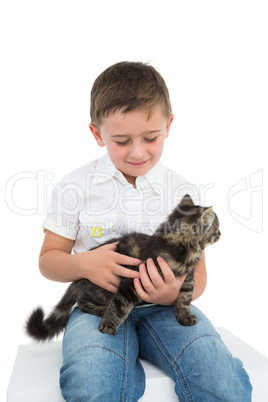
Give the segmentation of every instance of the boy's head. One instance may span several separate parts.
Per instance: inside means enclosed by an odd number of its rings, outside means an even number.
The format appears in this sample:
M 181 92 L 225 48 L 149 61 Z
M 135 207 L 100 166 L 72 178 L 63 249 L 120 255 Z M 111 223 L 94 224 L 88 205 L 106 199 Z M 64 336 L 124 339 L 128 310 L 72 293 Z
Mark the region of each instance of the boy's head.
M 168 90 L 164 81 L 160 74 L 152 67 L 142 63 L 123 62 L 114 65 L 107 69 L 98 77 L 93 85 L 91 93 L 91 122 L 89 126 L 99 146 L 105 146 L 111 160 L 117 169 L 121 171 L 129 183 L 135 185 L 137 177 L 144 175 L 150 171 L 160 159 L 163 149 L 164 141 L 168 134 L 174 116 L 171 113 L 171 108 Z
M 103 118 L 107 116 L 110 112 L 114 112 L 120 110 L 125 113 L 137 109 L 144 109 L 148 111 L 148 119 L 150 116 L 153 108 L 158 105 L 161 105 L 165 117 L 169 119 L 172 112 L 171 107 L 168 89 L 163 78 L 152 66 L 139 62 L 120 62 L 108 68 L 98 76 L 93 85 L 91 92 L 91 107 L 90 109 L 91 121 L 96 127 L 100 128 Z

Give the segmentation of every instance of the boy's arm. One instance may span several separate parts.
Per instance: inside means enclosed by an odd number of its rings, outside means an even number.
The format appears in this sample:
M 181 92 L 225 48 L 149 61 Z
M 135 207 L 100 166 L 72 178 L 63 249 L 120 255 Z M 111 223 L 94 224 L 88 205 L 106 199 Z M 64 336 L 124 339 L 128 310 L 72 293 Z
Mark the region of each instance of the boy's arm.
M 164 278 L 161 277 L 155 265 L 150 258 L 147 262 L 147 271 L 144 264 L 140 264 L 140 279 L 134 279 L 135 290 L 141 299 L 149 303 L 154 303 L 164 305 L 173 305 L 176 300 L 186 276 L 176 278 L 173 272 L 165 260 L 158 256 L 158 263 L 162 271 Z M 207 279 L 205 259 L 204 251 L 202 251 L 202 258 L 196 267 L 194 277 L 195 283 L 192 300 L 196 300 L 204 291 L 206 287 Z
M 196 267 L 194 275 L 194 279 L 195 283 L 192 300 L 193 301 L 197 299 L 202 295 L 206 288 L 207 282 L 207 275 L 205 257 L 205 253 L 203 249 L 202 252 L 202 257 L 199 263 Z
M 139 273 L 123 267 L 122 265 L 138 265 L 141 261 L 135 258 L 129 257 L 115 252 L 116 243 L 105 245 L 93 250 L 76 254 L 71 254 L 74 242 L 73 240 L 67 239 L 49 231 L 46 231 L 44 242 L 40 253 L 39 264 L 40 272 L 48 279 L 61 282 L 69 282 L 83 278 L 88 279 L 95 284 L 111 292 L 115 292 L 120 282 L 120 277 L 134 278 L 139 277 Z

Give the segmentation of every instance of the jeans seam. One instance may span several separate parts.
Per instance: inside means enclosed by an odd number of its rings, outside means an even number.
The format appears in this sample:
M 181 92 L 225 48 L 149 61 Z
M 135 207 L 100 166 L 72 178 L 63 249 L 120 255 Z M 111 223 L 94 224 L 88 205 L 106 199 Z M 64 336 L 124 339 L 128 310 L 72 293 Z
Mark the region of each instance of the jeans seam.
M 120 394 L 120 401 L 123 401 L 124 399 L 125 394 L 126 378 L 126 370 L 127 364 L 126 366 L 126 361 L 124 358 L 124 362 L 122 376 L 122 384 Z M 126 337 L 128 332 L 127 325 L 127 321 L 126 321 L 121 325 L 124 325 L 124 345 L 123 350 L 124 356 L 127 356 L 127 351 L 128 353 L 127 346 Z
M 190 401 L 193 401 L 193 399 L 185 377 L 181 371 L 179 366 L 175 360 L 169 353 L 162 343 L 154 329 L 148 322 L 146 319 L 143 319 L 143 323 L 142 324 L 148 331 L 156 342 L 156 344 L 162 352 L 165 357 L 173 369 L 182 387 L 185 398 Z
M 66 363 L 68 360 L 81 351 L 88 349 L 100 349 L 105 350 L 114 354 L 121 358 L 124 362 L 124 364 L 128 365 L 128 361 L 124 356 L 110 348 L 101 346 L 102 345 L 96 344 L 91 344 L 93 345 L 89 345 L 77 348 L 64 359 L 64 363 Z
M 217 338 L 217 335 L 211 334 L 203 334 L 195 337 L 188 341 L 184 346 L 174 358 L 173 360 L 176 365 L 177 363 L 177 362 L 182 356 L 189 347 L 196 341 L 200 339 L 209 337 L 213 337 Z
M 64 335 L 65 337 L 67 336 L 75 329 L 79 326 L 85 323 L 87 321 L 85 320 L 83 321 L 81 321 L 74 325 L 73 325 L 65 331 Z
M 125 357 L 124 362 L 122 376 L 122 385 L 120 393 L 120 402 L 129 401 L 137 402 L 136 401 L 136 399 L 134 399 L 126 394 L 126 390 L 127 372 L 127 367 L 129 366 L 127 357 Z M 124 320 L 126 321 L 120 325 L 124 325 L 124 355 L 128 357 L 128 342 L 127 340 L 129 332 L 129 327 L 130 325 L 128 320 Z
M 174 358 L 170 363 L 174 370 L 177 374 L 177 377 L 179 377 L 180 383 L 183 388 L 184 392 L 186 391 L 187 396 L 185 395 L 191 401 L 193 401 L 193 399 L 191 395 L 190 389 L 188 385 L 187 376 L 185 376 L 182 372 L 178 361 L 192 344 L 198 340 L 209 336 L 216 337 L 218 337 L 216 335 L 212 335 L 208 334 L 208 335 L 203 334 L 195 337 L 188 341 L 180 351 Z M 191 375 L 198 375 L 198 373 L 196 373 L 192 372 Z

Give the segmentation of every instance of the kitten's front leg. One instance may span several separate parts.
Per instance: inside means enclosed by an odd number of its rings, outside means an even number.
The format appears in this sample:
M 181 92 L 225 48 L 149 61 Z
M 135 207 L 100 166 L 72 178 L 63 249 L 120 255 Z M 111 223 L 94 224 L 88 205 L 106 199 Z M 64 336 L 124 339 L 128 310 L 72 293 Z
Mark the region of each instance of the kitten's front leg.
M 119 287 L 108 306 L 99 325 L 99 330 L 103 333 L 112 335 L 116 335 L 118 328 L 121 324 L 127 317 L 135 305 L 137 305 L 140 300 L 135 291 L 133 284 L 133 279 L 122 279 Z
M 183 284 L 179 294 L 176 302 L 175 311 L 176 317 L 179 323 L 184 326 L 190 326 L 195 325 L 198 321 L 197 317 L 193 314 L 191 314 L 191 309 L 190 311 L 191 304 L 194 285 L 193 274 L 193 272 L 190 272 L 187 276 Z

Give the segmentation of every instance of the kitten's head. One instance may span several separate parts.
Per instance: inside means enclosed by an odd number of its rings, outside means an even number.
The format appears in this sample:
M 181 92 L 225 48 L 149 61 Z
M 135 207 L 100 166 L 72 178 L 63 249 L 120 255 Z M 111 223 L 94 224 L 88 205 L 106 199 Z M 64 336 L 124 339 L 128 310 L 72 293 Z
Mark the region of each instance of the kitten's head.
M 171 236 L 174 235 L 174 237 L 179 236 L 185 241 L 197 240 L 202 249 L 206 247 L 207 245 L 212 244 L 219 240 L 221 234 L 219 228 L 219 221 L 217 216 L 211 207 L 202 207 L 194 204 L 190 196 L 189 195 L 185 195 L 178 206 L 168 218 L 167 224 L 165 227 L 167 236 Z

